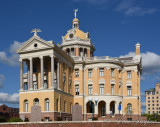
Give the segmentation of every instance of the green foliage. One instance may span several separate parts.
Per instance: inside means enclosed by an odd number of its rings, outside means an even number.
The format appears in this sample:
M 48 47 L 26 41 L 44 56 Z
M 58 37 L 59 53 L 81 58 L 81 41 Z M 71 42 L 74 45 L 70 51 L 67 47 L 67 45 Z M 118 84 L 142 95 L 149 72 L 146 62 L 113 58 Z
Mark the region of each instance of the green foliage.
M 140 116 L 144 116 L 148 118 L 146 119 L 149 121 L 155 121 L 160 122 L 160 115 L 156 114 L 143 114 Z
M 98 118 L 94 117 L 93 120 L 94 121 L 98 120 Z
M 0 118 L 0 123 L 2 122 L 6 122 L 8 121 L 4 118 Z
M 7 121 L 10 122 L 23 122 L 23 120 L 19 118 L 15 117 L 12 118 Z
M 57 121 L 62 121 L 62 118 L 61 117 L 57 117 Z

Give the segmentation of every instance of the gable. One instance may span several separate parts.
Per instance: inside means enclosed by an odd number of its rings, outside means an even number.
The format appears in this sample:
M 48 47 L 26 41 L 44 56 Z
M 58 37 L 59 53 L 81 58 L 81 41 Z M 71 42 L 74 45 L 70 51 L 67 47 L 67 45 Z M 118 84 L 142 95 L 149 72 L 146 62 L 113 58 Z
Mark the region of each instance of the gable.
M 54 47 L 54 46 L 55 45 L 50 42 L 45 41 L 39 37 L 34 37 L 33 35 L 33 37 L 23 44 L 17 51 L 17 53 L 23 52 L 34 51 L 39 50 L 46 49 Z

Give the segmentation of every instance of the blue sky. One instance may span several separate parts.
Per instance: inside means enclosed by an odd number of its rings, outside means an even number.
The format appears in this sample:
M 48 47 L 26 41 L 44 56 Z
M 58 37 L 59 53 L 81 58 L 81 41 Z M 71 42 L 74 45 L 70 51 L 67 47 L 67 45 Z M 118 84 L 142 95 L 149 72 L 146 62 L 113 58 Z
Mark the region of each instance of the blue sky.
M 0 3 L 0 69 L 0 104 L 4 103 L 10 106 L 18 107 L 19 76 L 19 68 L 18 55 L 14 52 L 20 44 L 29 39 L 32 35 L 31 30 L 35 28 L 39 28 L 43 31 L 38 35 L 42 38 L 46 40 L 52 40 L 56 43 L 61 42 L 61 36 L 66 34 L 67 30 L 69 30 L 72 26 L 72 21 L 74 17 L 73 9 L 78 8 L 77 18 L 80 20 L 80 29 L 86 32 L 90 32 L 92 42 L 95 43 L 96 51 L 94 56 L 109 56 L 113 57 L 126 56 L 130 56 L 134 55 L 135 51 L 135 45 L 138 41 L 141 45 L 141 51 L 143 59 L 142 62 L 143 68 L 143 72 L 141 80 L 142 104 L 142 112 L 145 108 L 145 102 L 144 91 L 149 88 L 154 87 L 155 83 L 160 81 L 160 48 L 159 50 L 160 42 L 160 1 L 158 0 L 96 0 L 34 0 L 1 0 Z

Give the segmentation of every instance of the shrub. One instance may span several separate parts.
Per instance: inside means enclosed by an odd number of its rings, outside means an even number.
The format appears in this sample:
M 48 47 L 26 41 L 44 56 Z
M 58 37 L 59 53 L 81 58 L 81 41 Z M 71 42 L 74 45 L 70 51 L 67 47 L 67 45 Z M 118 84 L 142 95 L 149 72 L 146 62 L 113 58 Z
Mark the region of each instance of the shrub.
M 94 116 L 93 121 L 97 120 L 99 119 L 95 117 Z
M 19 118 L 15 117 L 12 118 L 7 121 L 10 122 L 23 122 L 23 120 Z
M 0 118 L 0 122 L 6 122 L 8 121 L 4 118 Z
M 62 118 L 61 117 L 57 117 L 57 121 L 62 121 Z

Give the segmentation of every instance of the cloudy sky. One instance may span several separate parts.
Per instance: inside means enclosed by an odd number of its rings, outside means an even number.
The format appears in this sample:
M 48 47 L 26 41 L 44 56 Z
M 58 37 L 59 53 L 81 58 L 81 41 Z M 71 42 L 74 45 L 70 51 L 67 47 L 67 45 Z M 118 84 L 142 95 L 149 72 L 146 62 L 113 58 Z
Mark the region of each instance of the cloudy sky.
M 144 92 L 146 89 L 154 87 L 155 83 L 160 81 L 160 19 L 160 1 L 158 0 L 96 0 L 34 0 L 18 0 L 14 1 L 8 0 L 0 0 L 0 18 L 1 16 L 0 25 L 0 104 L 4 103 L 10 106 L 18 107 L 18 103 L 19 79 L 19 67 L 18 56 L 15 51 L 23 42 L 29 39 L 32 35 L 31 30 L 35 28 L 40 28 L 43 32 L 38 34 L 42 38 L 46 40 L 52 40 L 56 43 L 61 42 L 61 36 L 66 34 L 66 33 L 71 27 L 74 16 L 73 9 L 77 8 L 79 9 L 77 16 L 80 21 L 80 29 L 86 32 L 90 32 L 92 42 L 95 43 L 96 49 L 95 56 L 109 56 L 113 57 L 128 56 L 135 56 L 135 45 L 138 41 L 141 45 L 141 51 L 142 57 L 143 73 L 141 78 L 142 110 L 144 113 L 145 109 L 145 99 Z

